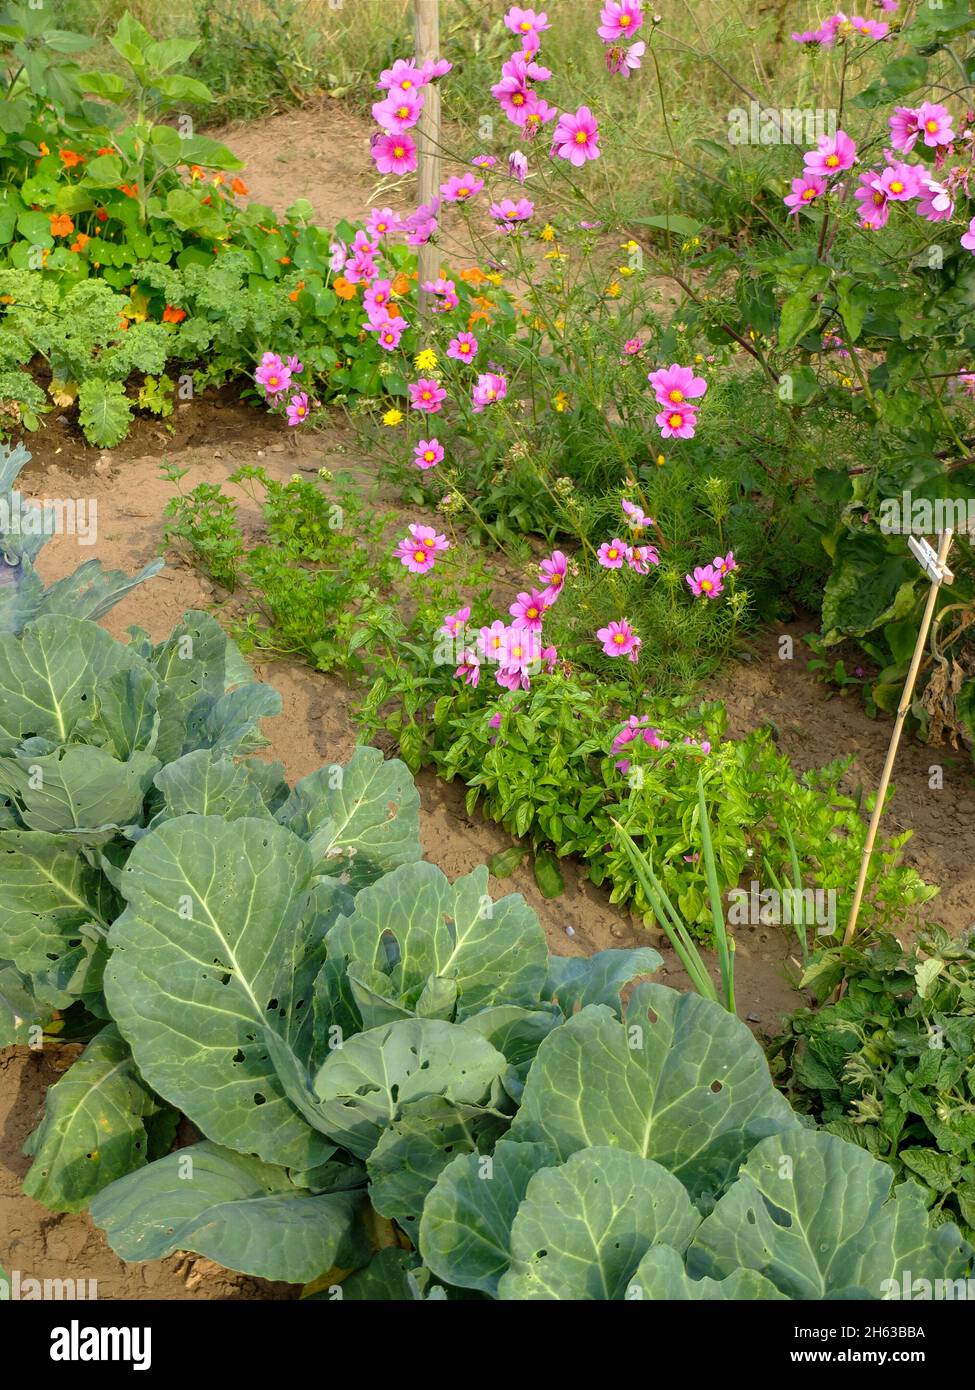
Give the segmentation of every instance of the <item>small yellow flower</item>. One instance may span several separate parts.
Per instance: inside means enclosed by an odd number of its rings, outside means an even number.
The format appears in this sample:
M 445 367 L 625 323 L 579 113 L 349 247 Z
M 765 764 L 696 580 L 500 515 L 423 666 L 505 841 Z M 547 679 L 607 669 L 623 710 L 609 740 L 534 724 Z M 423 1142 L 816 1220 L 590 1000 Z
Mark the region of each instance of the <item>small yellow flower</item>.
M 395 408 L 392 408 L 385 413 L 382 418 L 383 424 L 390 427 L 396 427 L 401 423 L 404 417 L 402 412 Z
M 638 250 L 639 244 L 635 239 L 629 239 L 629 240 L 621 244 L 621 249 L 629 251 Z
M 301 474 L 297 473 L 292 473 L 290 480 L 291 483 L 300 483 L 302 480 Z
M 503 275 L 498 272 L 492 272 L 487 275 L 487 280 L 496 287 L 499 287 L 503 281 Z
M 841 385 L 847 389 L 851 389 L 854 384 L 853 379 L 847 376 L 843 376 L 841 379 Z
M 552 250 L 545 253 L 544 259 L 549 260 L 560 260 L 567 259 L 567 253 L 563 252 L 560 248 L 557 247 Z
M 632 276 L 635 272 L 634 268 L 630 266 L 618 266 L 618 273 L 625 278 Z
M 414 358 L 414 365 L 419 370 L 431 370 L 436 367 L 438 363 L 438 359 L 436 354 L 433 350 L 428 348 L 420 351 Z
M 615 281 L 608 286 L 604 292 L 606 297 L 611 298 L 619 297 L 622 291 L 620 284 Z
M 661 453 L 656 456 L 655 462 L 658 467 L 664 467 L 666 460 L 665 455 Z
M 544 331 L 546 325 L 544 320 L 538 317 L 536 317 L 532 322 L 532 326 L 535 330 Z
M 749 329 L 748 332 L 749 337 L 753 342 L 757 340 L 757 335 L 753 329 Z
M 560 316 L 554 320 L 554 328 L 560 333 L 564 331 L 566 325 L 564 317 Z
M 540 239 L 549 242 L 554 241 L 556 234 L 555 228 L 552 225 L 547 223 L 541 230 L 539 234 Z
M 559 390 L 553 399 L 552 404 L 557 412 L 562 413 L 569 409 L 570 404 L 568 396 L 563 390 Z
M 701 364 L 704 362 L 704 358 L 702 354 L 695 354 L 694 359 L 695 364 Z

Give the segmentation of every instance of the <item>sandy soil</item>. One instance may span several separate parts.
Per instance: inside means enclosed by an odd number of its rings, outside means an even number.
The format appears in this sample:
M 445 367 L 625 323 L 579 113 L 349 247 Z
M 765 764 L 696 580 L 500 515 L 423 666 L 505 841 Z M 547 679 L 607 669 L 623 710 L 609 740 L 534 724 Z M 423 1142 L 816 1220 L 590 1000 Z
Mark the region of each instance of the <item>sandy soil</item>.
M 136 570 L 160 552 L 163 509 L 173 490 L 159 475 L 165 459 L 190 469 L 183 487 L 222 479 L 243 463 L 262 463 L 275 477 L 332 464 L 347 441 L 340 431 L 283 442 L 279 423 L 224 396 L 209 396 L 178 411 L 172 436 L 150 421 L 139 421 L 127 443 L 108 454 L 87 448 L 71 426 L 54 418 L 30 443 L 36 458 L 23 479 L 26 494 L 68 497 L 83 494 L 97 501 L 99 534 L 94 553 L 110 567 Z M 53 1047 L 38 1055 L 16 1048 L 0 1055 L 0 1266 L 27 1275 L 95 1278 L 102 1298 L 269 1298 L 294 1296 L 288 1289 L 229 1273 L 195 1257 L 123 1267 L 85 1216 L 55 1216 L 21 1194 L 20 1183 L 28 1165 L 21 1145 L 40 1117 L 45 1091 L 78 1050 Z M 858 701 L 834 699 L 806 673 L 798 642 L 794 662 L 779 662 L 775 634 L 756 643 L 753 661 L 726 669 L 711 690 L 728 702 L 732 733 L 738 735 L 771 720 L 796 767 L 811 767 L 848 751 L 856 755 L 850 785 L 875 786 L 890 733 L 888 721 L 870 722 Z M 373 187 L 366 153 L 369 124 L 330 105 L 320 110 L 282 114 L 256 127 L 231 127 L 220 134 L 244 159 L 252 196 L 281 210 L 300 193 L 310 199 L 322 224 L 360 215 Z M 907 744 L 897 767 L 897 792 L 887 827 L 914 826 L 909 859 L 944 891 L 929 914 L 956 930 L 972 924 L 975 790 L 968 760 Z M 357 694 L 341 682 L 296 664 L 278 663 L 257 671 L 283 694 L 283 713 L 267 724 L 271 757 L 281 758 L 291 781 L 351 752 L 356 738 L 350 711 Z M 653 941 L 664 957 L 663 980 L 680 988 L 688 983 L 668 950 L 610 905 L 607 897 L 567 866 L 565 895 L 552 903 L 540 898 L 529 866 L 490 886 L 496 896 L 520 891 L 537 911 L 553 952 L 572 954 Z M 419 777 L 424 853 L 452 877 L 471 869 L 511 842 L 502 829 L 467 817 L 460 784 L 445 785 L 426 772 Z M 740 1011 L 758 1028 L 774 1031 L 778 1017 L 798 1002 L 790 983 L 789 944 L 783 933 L 750 927 L 739 932 L 737 965 Z M 118 637 L 133 623 L 161 639 L 186 609 L 213 603 L 213 587 L 176 563 L 108 614 L 104 625 Z M 93 553 L 60 536 L 44 550 L 40 568 L 48 581 L 68 572 Z M 928 768 L 937 761 L 945 766 L 944 790 L 929 791 Z M 405 189 L 380 200 L 403 210 Z M 322 150 L 330 152 L 327 178 L 320 175 Z M 371 465 L 356 462 L 366 476 Z

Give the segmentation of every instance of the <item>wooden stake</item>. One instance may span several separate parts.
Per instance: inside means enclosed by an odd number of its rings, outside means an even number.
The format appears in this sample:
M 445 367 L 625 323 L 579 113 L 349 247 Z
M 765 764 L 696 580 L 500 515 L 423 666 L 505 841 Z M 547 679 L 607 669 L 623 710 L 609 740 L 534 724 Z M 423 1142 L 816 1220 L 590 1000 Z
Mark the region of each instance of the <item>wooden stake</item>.
M 416 128 L 418 159 L 417 181 L 418 203 L 427 205 L 437 196 L 441 180 L 441 107 L 439 85 L 432 81 L 423 88 L 424 106 Z M 416 51 L 417 66 L 439 59 L 439 0 L 414 0 Z M 429 243 L 419 248 L 418 276 L 420 284 L 438 278 L 440 254 L 435 245 Z M 431 297 L 419 290 L 419 304 L 421 312 L 428 312 Z
M 926 560 L 921 556 L 921 545 L 911 547 L 931 579 L 931 586 L 911 664 L 907 675 L 890 742 L 865 843 L 853 902 L 842 944 L 847 945 L 853 940 L 865 888 L 868 871 L 905 720 L 911 707 L 916 679 L 927 641 L 937 599 L 942 583 L 951 582 L 952 576 L 947 567 L 947 560 L 953 537 L 953 530 L 949 528 L 941 535 L 939 549 L 935 560 L 930 547 L 924 546 L 930 559 Z

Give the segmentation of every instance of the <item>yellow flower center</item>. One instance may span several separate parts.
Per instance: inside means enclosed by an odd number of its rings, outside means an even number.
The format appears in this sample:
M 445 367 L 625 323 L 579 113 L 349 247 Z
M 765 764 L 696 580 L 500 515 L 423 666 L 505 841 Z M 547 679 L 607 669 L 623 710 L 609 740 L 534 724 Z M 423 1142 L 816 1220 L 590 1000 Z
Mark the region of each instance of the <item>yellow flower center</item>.
M 802 195 L 803 200 L 808 202 L 815 198 L 816 194 L 815 190 L 812 188 L 807 188 Z
M 632 22 L 632 17 L 629 15 L 624 13 L 619 16 L 617 22 L 621 28 L 627 28 Z
M 435 458 L 435 454 L 433 450 L 426 450 L 423 455 L 424 460 L 428 462 L 432 462 Z
M 426 557 L 426 550 L 421 549 L 414 552 L 414 560 L 419 563 L 425 562 Z
M 534 607 L 527 608 L 527 616 L 532 619 L 536 618 L 538 615 L 538 609 Z
M 669 418 L 669 424 L 671 428 L 676 429 L 682 424 L 682 416 L 677 413 L 673 413 Z
M 926 130 L 930 133 L 935 133 L 938 129 L 938 122 L 932 118 L 926 124 Z
M 467 353 L 471 351 L 470 346 L 467 342 L 463 342 L 459 344 L 460 351 L 463 353 Z
M 711 581 L 707 580 L 703 580 L 700 585 L 701 589 L 705 592 L 710 592 L 714 586 Z
M 587 142 L 588 138 L 588 133 L 583 129 L 579 129 L 574 137 L 577 144 L 583 144 Z
M 890 187 L 892 192 L 897 193 L 903 192 L 905 186 L 903 182 L 899 180 L 896 180 L 891 183 Z
M 513 105 L 519 106 L 524 103 L 525 99 L 523 93 L 515 92 L 511 99 Z
M 678 388 L 676 388 L 669 393 L 669 399 L 675 403 L 680 403 L 684 398 L 683 392 Z
M 524 20 L 520 23 L 519 27 L 522 32 L 530 32 L 532 27 L 531 21 Z
M 402 146 L 396 146 L 393 151 L 394 157 L 398 159 L 404 157 L 405 153 L 405 148 Z
M 406 79 L 399 85 L 405 90 L 410 90 L 413 85 L 412 80 Z
M 625 640 L 625 635 L 622 633 L 618 633 L 614 635 L 613 640 L 617 645 L 622 645 Z
M 617 558 L 619 553 L 617 549 L 611 548 L 608 552 L 608 557 L 612 559 Z
M 396 114 L 399 119 L 405 119 L 409 117 L 410 113 L 410 108 L 406 105 L 402 105 L 397 109 Z
M 827 166 L 832 168 L 837 166 L 840 162 L 838 154 L 831 154 L 827 157 L 825 162 Z
M 873 201 L 875 206 L 881 206 L 885 200 L 884 194 L 878 190 L 873 194 Z

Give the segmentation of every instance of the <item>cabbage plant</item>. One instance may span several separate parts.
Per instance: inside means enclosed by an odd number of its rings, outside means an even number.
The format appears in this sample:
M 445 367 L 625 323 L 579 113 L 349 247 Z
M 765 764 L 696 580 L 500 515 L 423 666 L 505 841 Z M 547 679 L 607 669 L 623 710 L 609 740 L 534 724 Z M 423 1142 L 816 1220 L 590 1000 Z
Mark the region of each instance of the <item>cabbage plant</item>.
M 245 1273 L 303 1284 L 309 1297 L 377 1299 L 878 1298 L 885 1278 L 961 1276 L 972 1254 L 953 1225 L 931 1226 L 917 1187 L 892 1188 L 892 1170 L 853 1144 L 805 1127 L 773 1085 L 763 1053 L 747 1027 L 714 1002 L 648 981 L 662 961 L 652 948 L 607 951 L 592 957 L 550 957 L 538 919 L 518 894 L 492 901 L 485 867 L 452 881 L 419 855 L 419 800 L 408 769 L 368 747 L 287 787 L 277 768 L 252 757 L 260 716 L 277 708 L 214 622 L 191 613 L 166 643 L 116 643 L 93 624 L 51 615 L 0 641 L 0 774 L 4 791 L 0 988 L 9 1020 L 57 1010 L 92 1041 L 48 1095 L 42 1124 L 30 1138 L 27 1190 L 58 1211 L 89 1207 L 118 1255 L 133 1262 L 189 1249 Z M 199 1141 L 171 1149 L 180 1113 L 196 1128 Z

